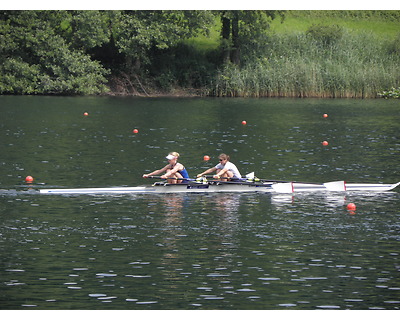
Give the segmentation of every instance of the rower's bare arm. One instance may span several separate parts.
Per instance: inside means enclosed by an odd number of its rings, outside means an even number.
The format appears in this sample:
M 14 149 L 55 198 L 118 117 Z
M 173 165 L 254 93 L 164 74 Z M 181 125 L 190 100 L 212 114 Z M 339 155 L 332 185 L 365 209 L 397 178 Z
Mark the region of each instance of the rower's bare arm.
M 157 175 L 167 170 L 168 165 L 163 168 L 158 170 L 156 170 L 148 174 L 144 174 L 143 177 L 144 178 L 146 178 L 150 176 Z
M 172 176 L 177 172 L 183 170 L 183 165 L 179 164 L 177 165 L 173 168 L 173 169 L 169 171 L 164 175 L 162 176 L 164 177 L 168 177 Z
M 202 173 L 198 174 L 197 177 L 200 177 L 209 173 L 211 173 L 217 169 L 215 167 L 211 167 L 213 168 L 208 169 Z

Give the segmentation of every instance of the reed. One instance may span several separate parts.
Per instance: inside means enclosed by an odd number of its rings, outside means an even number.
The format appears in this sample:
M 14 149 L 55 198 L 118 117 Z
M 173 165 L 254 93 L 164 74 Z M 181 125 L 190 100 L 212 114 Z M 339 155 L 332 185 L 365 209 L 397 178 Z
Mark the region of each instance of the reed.
M 344 30 L 341 38 L 336 40 L 332 43 L 325 44 L 304 33 L 271 35 L 266 40 L 262 52 L 255 53 L 241 68 L 231 64 L 225 66 L 218 72 L 207 94 L 214 96 L 249 97 L 323 97 L 352 98 L 370 98 L 377 97 L 377 93 L 386 89 L 400 86 L 400 58 L 396 51 L 391 50 L 393 43 L 385 39 L 381 39 L 372 33 L 354 33 Z

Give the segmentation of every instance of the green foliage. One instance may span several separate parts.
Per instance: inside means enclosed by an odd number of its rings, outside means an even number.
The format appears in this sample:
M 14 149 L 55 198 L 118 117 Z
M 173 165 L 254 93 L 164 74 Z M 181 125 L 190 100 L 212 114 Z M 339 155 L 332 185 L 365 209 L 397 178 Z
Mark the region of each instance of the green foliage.
M 396 55 L 400 55 L 400 33 L 398 33 L 396 38 L 392 41 L 389 43 L 388 47 L 389 53 Z
M 376 97 L 378 91 L 383 96 L 396 95 L 396 89 L 387 92 L 382 89 L 400 86 L 400 35 L 387 37 L 386 27 L 391 23 L 398 33 L 399 11 L 310 11 L 294 12 L 245 10 L 201 11 L 60 11 L 0 11 L 0 94 L 99 94 L 108 91 L 106 84 L 115 90 L 127 94 L 133 94 L 172 90 L 178 87 L 196 89 L 207 94 L 217 96 Z M 302 26 L 296 33 L 291 26 L 290 32 L 271 32 L 269 26 L 280 17 L 289 23 L 301 16 Z M 362 32 L 366 24 L 375 26 L 379 24 L 380 32 Z M 349 32 L 349 23 L 359 23 L 362 27 L 356 32 Z M 214 38 L 207 38 L 210 33 Z
M 0 71 L 2 75 L 0 82 L 0 93 L 32 94 L 37 93 L 38 89 L 36 85 L 40 76 L 40 71 L 38 65 L 31 65 L 23 61 L 19 56 L 15 58 L 8 58 L 3 61 Z
M 310 17 L 314 19 L 319 18 L 327 19 L 330 18 L 351 19 L 366 20 L 375 20 L 377 19 L 400 22 L 400 11 L 396 10 L 304 10 L 298 11 L 294 10 L 292 11 L 288 11 L 291 16 L 304 18 L 306 17 Z
M 220 42 L 223 58 L 223 63 L 231 62 L 235 64 L 239 65 L 243 59 L 245 60 L 247 56 L 251 55 L 254 50 L 266 34 L 269 28 L 271 21 L 280 16 L 282 22 L 284 18 L 284 11 L 274 10 L 267 11 L 263 10 L 225 10 L 216 13 L 220 16 L 222 25 L 221 32 L 222 41 Z
M 68 44 L 65 39 L 56 33 L 57 28 L 52 27 L 52 23 L 61 25 L 61 21 L 55 16 L 48 20 L 49 12 L 33 11 L 18 11 L 14 12 L 2 12 L 0 20 L 0 31 L 2 29 L 0 59 L 1 57 L 0 72 L 2 76 L 0 80 L 0 94 L 96 94 L 106 91 L 105 83 L 107 71 L 97 62 L 92 60 L 88 55 L 81 51 L 72 49 Z
M 322 46 L 307 35 L 301 33 L 289 35 L 270 35 L 263 44 L 265 49 L 264 56 L 249 62 L 242 68 L 230 65 L 219 71 L 209 94 L 219 96 L 279 96 L 302 97 L 352 97 L 357 98 L 376 97 L 381 88 L 386 88 L 400 84 L 400 56 L 389 54 L 385 48 L 387 42 L 378 38 L 371 34 L 356 34 L 348 32 L 344 32 L 341 39 L 329 46 Z
M 278 33 L 306 32 L 313 24 L 332 25 L 338 25 L 346 29 L 349 29 L 356 33 L 369 31 L 382 38 L 393 39 L 399 31 L 400 11 L 392 10 L 388 11 L 378 10 L 318 10 L 290 10 L 285 12 L 285 20 L 283 24 L 275 20 L 271 22 L 271 30 Z
M 197 50 L 196 48 L 191 45 L 181 43 L 176 46 L 167 50 L 161 50 L 155 51 L 151 57 L 151 63 L 150 74 L 154 79 L 158 87 L 164 91 L 168 91 L 174 87 L 193 88 L 203 88 L 209 85 L 210 81 L 214 74 L 214 70 L 218 67 L 217 51 L 206 52 Z
M 113 27 L 116 45 L 121 52 L 131 59 L 130 67 L 138 69 L 143 64 L 149 64 L 149 54 L 152 49 L 167 49 L 177 44 L 186 38 L 189 38 L 201 32 L 206 33 L 208 30 L 208 26 L 213 22 L 211 13 L 207 11 L 128 11 L 120 15 L 119 19 L 115 19 Z
M 400 87 L 396 88 L 391 88 L 391 90 L 383 91 L 377 94 L 379 95 L 377 96 L 387 99 L 391 98 L 396 99 L 400 99 Z
M 107 12 L 91 11 L 66 11 L 57 13 L 59 14 L 64 13 L 62 22 L 59 25 L 60 34 L 66 39 L 72 48 L 87 50 L 108 42 L 111 34 L 110 25 L 110 20 L 112 13 L 108 14 Z
M 307 35 L 309 35 L 315 40 L 320 43 L 324 45 L 331 45 L 337 42 L 342 37 L 343 33 L 343 28 L 337 25 L 312 25 L 306 32 Z
M 0 16 L 0 71 L 2 75 L 0 82 L 0 94 L 95 94 L 105 92 L 106 77 L 109 72 L 103 66 L 113 66 L 113 73 L 118 75 L 122 70 L 128 77 L 148 76 L 147 68 L 152 69 L 150 65 L 154 56 L 158 52 L 177 46 L 182 40 L 200 34 L 207 34 L 209 27 L 214 20 L 214 15 L 209 11 L 1 11 Z M 173 80 L 166 75 L 176 73 L 165 70 L 165 75 L 158 74 L 156 76 L 169 82 Z M 192 76 L 186 72 L 185 78 L 189 80 Z M 94 60 L 94 58 L 102 59 L 102 63 Z

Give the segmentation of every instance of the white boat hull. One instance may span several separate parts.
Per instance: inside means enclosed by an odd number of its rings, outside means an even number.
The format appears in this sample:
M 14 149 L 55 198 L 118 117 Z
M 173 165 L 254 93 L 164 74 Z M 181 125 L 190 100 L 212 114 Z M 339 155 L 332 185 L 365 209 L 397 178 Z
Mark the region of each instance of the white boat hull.
M 103 193 L 112 194 L 137 193 L 195 193 L 218 192 L 265 192 L 272 191 L 271 184 L 256 185 L 232 184 L 180 184 L 176 185 L 166 184 L 164 185 L 143 186 L 137 187 L 122 187 L 100 188 L 87 188 L 65 189 L 41 189 L 39 193 L 48 194 L 105 194 Z
M 157 184 L 150 186 L 126 187 L 94 188 L 54 189 L 40 189 L 40 194 L 107 194 L 152 193 L 209 193 L 220 192 L 237 193 L 260 192 L 283 193 L 310 192 L 323 192 L 334 191 L 338 192 L 365 191 L 382 192 L 389 191 L 397 187 L 400 183 L 392 184 L 346 184 L 342 181 L 336 181 L 323 184 L 310 184 L 293 182 L 283 183 L 207 183 L 205 184 L 201 183 L 179 184 L 174 185 L 170 184 Z

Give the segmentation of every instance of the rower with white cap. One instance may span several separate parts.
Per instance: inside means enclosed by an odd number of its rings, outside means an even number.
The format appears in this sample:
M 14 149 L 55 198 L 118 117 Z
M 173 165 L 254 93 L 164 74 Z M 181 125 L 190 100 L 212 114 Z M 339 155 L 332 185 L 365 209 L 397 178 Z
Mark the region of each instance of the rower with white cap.
M 179 153 L 175 152 L 170 152 L 166 157 L 169 163 L 163 168 L 154 171 L 148 174 L 144 174 L 142 178 L 148 178 L 149 176 L 158 175 L 164 172 L 167 172 L 160 178 L 167 179 L 168 183 L 177 183 L 188 182 L 184 179 L 189 179 L 189 175 L 185 167 L 180 163 L 178 163 Z

